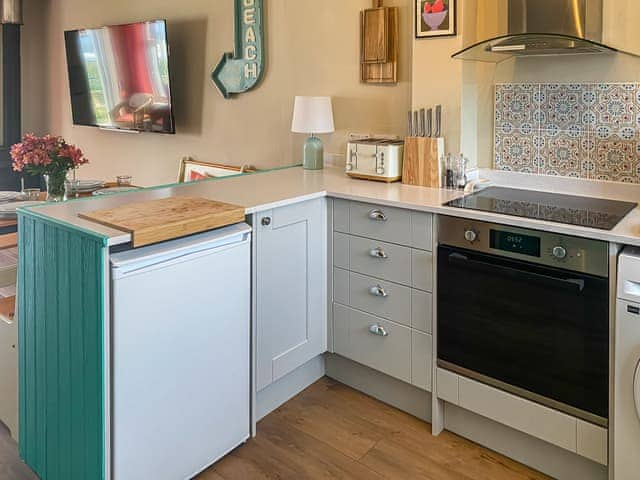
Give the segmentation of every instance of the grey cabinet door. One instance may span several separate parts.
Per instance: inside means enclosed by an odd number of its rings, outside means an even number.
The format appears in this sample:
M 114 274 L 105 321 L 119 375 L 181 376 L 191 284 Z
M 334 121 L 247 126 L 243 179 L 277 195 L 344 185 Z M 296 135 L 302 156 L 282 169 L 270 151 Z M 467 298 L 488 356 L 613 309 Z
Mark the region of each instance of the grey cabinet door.
M 327 246 L 326 242 L 327 216 L 325 199 L 318 199 L 259 213 L 256 217 L 254 234 L 256 243 L 256 288 L 255 297 L 256 307 L 257 389 L 260 390 L 327 350 Z

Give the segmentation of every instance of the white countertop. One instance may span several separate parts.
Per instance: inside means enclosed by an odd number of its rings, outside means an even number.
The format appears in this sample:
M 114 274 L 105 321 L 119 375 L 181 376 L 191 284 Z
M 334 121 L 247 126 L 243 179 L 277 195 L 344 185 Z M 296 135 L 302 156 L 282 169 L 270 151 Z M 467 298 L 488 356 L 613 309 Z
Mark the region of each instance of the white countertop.
M 243 206 L 249 214 L 325 196 L 379 204 L 498 223 L 596 239 L 628 245 L 640 246 L 640 208 L 636 208 L 611 231 L 576 226 L 442 206 L 446 202 L 463 195 L 458 191 L 409 186 L 398 183 L 389 184 L 348 178 L 340 168 L 328 167 L 321 171 L 305 171 L 300 166 L 261 173 L 193 183 L 146 189 L 136 192 L 75 200 L 59 204 L 49 204 L 32 208 L 34 213 L 107 237 L 110 246 L 131 242 L 130 234 L 81 219 L 77 215 L 82 212 L 115 207 L 126 204 L 181 195 L 207 198 L 222 202 Z M 511 187 L 640 202 L 640 186 L 547 177 L 506 174 L 487 171 L 487 175 L 497 184 Z

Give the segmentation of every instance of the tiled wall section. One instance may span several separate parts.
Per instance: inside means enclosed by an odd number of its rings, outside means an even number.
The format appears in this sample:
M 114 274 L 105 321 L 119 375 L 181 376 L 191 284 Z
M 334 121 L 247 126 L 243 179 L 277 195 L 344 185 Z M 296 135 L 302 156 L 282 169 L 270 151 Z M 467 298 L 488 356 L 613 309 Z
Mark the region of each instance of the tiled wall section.
M 494 167 L 500 170 L 636 183 L 640 183 L 640 83 L 624 84 L 501 84 L 496 86 L 495 103 L 495 136 Z

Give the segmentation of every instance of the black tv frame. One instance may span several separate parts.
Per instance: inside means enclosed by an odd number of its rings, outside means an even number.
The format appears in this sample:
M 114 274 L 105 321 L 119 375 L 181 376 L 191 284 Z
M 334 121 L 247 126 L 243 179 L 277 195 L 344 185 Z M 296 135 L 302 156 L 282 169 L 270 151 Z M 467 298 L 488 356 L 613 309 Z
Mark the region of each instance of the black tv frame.
M 114 24 L 68 30 L 64 31 L 65 41 L 65 59 L 67 64 L 68 82 L 70 97 L 72 104 L 72 121 L 74 126 L 94 127 L 102 130 L 126 133 L 148 133 L 168 135 L 176 134 L 176 121 L 174 107 L 173 85 L 172 70 L 171 51 L 168 32 L 168 24 L 166 19 L 152 19 L 120 24 Z M 168 83 L 170 103 L 171 129 L 164 131 L 152 131 L 141 129 L 129 128 L 125 128 L 109 125 L 105 125 L 82 123 L 78 123 L 74 117 L 73 110 L 73 94 L 71 90 L 71 67 L 69 63 L 68 36 L 82 31 L 103 29 L 104 28 L 121 27 L 140 24 L 152 23 L 163 22 L 165 27 L 165 42 L 167 46 L 167 54 L 169 81 Z

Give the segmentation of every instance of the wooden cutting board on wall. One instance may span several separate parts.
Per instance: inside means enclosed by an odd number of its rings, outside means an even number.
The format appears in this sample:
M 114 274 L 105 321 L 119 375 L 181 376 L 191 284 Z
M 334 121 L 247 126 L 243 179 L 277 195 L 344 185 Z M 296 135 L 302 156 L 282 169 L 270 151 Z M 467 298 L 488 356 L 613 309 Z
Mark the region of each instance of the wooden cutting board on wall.
M 245 221 L 245 209 L 239 206 L 196 197 L 171 197 L 163 199 L 129 204 L 111 209 L 98 210 L 79 214 L 79 217 L 116 229 L 131 233 L 134 248 L 169 240 Z
M 397 83 L 399 49 L 399 38 L 398 7 L 382 7 L 382 0 L 374 0 L 373 8 L 361 11 L 361 79 L 362 83 L 386 84 L 393 84 Z

